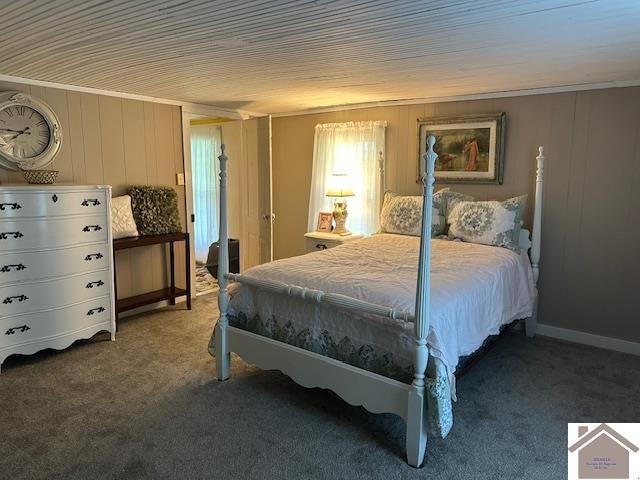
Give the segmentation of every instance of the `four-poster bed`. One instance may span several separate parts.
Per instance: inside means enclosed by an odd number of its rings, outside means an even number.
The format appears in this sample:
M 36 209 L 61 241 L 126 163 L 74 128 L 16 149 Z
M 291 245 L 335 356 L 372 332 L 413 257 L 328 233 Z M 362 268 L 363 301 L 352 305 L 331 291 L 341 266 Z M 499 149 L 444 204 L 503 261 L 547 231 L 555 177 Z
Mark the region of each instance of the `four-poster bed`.
M 218 278 L 220 287 L 218 299 L 220 316 L 210 343 L 210 350 L 215 351 L 218 380 L 229 378 L 230 351 L 263 369 L 278 369 L 303 386 L 329 389 L 352 405 L 360 405 L 374 413 L 395 413 L 403 418 L 407 425 L 406 446 L 408 464 L 418 468 L 424 460 L 429 422 L 428 409 L 443 409 L 442 416 L 447 417 L 446 406 L 438 404 L 444 395 L 436 373 L 434 379 L 426 378 L 428 365 L 431 372 L 446 369 L 451 378 L 456 362 L 451 361 L 434 346 L 438 337 L 431 334 L 434 328 L 442 329 L 440 319 L 444 302 L 435 297 L 435 311 L 438 315 L 432 318 L 432 251 L 461 249 L 462 243 L 431 239 L 434 169 L 437 156 L 433 149 L 435 138 L 429 137 L 425 160 L 427 171 L 423 178 L 422 215 L 421 237 L 410 240 L 383 234 L 374 242 L 356 241 L 363 254 L 371 243 L 417 245 L 416 262 L 404 267 L 404 272 L 413 271 L 414 288 L 406 288 L 406 281 L 398 288 L 409 291 L 411 302 L 416 301 L 413 315 L 405 300 L 393 306 L 368 301 L 367 289 L 356 298 L 358 290 L 342 289 L 351 295 L 297 285 L 283 279 L 300 277 L 285 275 L 287 266 L 299 265 L 302 260 L 272 262 L 271 279 L 261 273 L 260 267 L 241 275 L 228 273 L 227 228 L 227 159 L 223 145 L 220 159 L 220 245 Z M 379 326 L 372 319 L 383 319 L 388 330 L 396 329 L 400 333 L 410 330 L 411 378 L 398 380 L 398 374 L 374 373 L 380 370 L 360 368 L 335 352 L 345 345 L 332 343 L 333 352 L 329 356 L 318 353 L 317 339 L 309 339 L 309 328 L 305 330 L 307 337 L 301 344 L 300 334 L 295 342 L 280 341 L 287 329 L 292 330 L 291 321 L 283 327 L 274 326 L 274 318 L 264 319 L 271 327 L 239 328 L 238 317 L 230 313 L 229 280 L 257 294 L 248 301 L 275 304 L 277 300 L 293 302 L 304 317 L 317 315 L 330 317 L 337 311 L 344 323 L 353 317 L 365 327 L 366 322 Z M 531 308 L 505 303 L 508 312 L 505 317 L 510 322 L 520 317 L 518 312 L 527 312 L 526 334 L 534 336 L 537 295 L 533 286 L 538 277 L 539 267 L 543 172 L 543 156 L 541 147 L 538 155 L 533 229 L 531 241 L 526 230 L 521 231 L 519 245 L 525 252 L 530 249 L 530 267 L 527 258 L 527 267 L 531 273 Z M 518 259 L 523 258 L 505 249 L 475 245 L 475 252 L 495 252 L 503 270 L 513 272 L 506 283 L 518 283 L 512 279 L 524 278 L 520 283 L 526 283 L 526 276 Z M 306 255 L 312 266 L 318 255 L 334 255 L 337 263 L 349 258 L 350 245 Z M 385 284 L 379 290 L 368 284 L 372 298 L 384 298 Z M 502 320 L 483 326 L 485 334 L 509 322 Z M 443 253 L 435 262 L 436 272 L 441 271 Z M 479 289 L 495 272 L 478 279 Z M 441 332 L 440 343 L 447 343 L 452 337 Z M 317 285 L 332 286 L 316 276 Z M 263 316 L 275 317 L 269 309 Z M 293 307 L 287 305 L 287 314 L 292 314 Z M 388 366 L 391 355 L 383 356 Z M 518 296 L 509 291 L 505 298 Z M 415 265 L 417 265 L 417 285 L 415 285 Z M 304 347 L 304 341 L 314 346 Z

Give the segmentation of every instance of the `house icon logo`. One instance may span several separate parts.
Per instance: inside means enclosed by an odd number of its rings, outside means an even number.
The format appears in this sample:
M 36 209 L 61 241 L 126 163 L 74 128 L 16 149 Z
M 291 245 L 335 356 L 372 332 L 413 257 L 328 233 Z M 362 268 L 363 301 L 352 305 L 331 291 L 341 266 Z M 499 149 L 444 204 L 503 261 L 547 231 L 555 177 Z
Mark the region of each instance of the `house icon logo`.
M 603 423 L 593 429 L 585 425 L 569 424 L 569 434 L 571 439 L 577 429 L 578 438 L 569 448 L 569 472 L 577 472 L 577 477 L 570 476 L 569 478 L 587 479 L 635 479 L 640 478 L 640 471 L 636 471 L 636 455 L 640 448 L 609 425 Z M 640 433 L 640 424 L 620 424 L 634 427 L 629 430 L 639 435 Z M 640 439 L 640 435 L 635 436 Z

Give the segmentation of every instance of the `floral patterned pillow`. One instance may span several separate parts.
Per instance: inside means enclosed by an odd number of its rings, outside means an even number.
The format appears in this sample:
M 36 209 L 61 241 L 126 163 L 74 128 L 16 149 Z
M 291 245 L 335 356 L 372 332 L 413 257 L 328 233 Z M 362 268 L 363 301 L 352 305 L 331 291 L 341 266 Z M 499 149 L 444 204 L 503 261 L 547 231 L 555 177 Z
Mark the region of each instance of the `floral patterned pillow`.
M 446 219 L 446 224 L 450 224 L 449 218 L 449 214 L 457 203 L 463 201 L 472 202 L 476 200 L 474 197 L 459 192 L 453 191 L 448 188 L 442 190 L 441 213 Z
M 475 202 L 463 201 L 456 202 L 449 212 L 447 220 L 449 224 L 448 237 L 455 237 L 468 242 L 504 247 L 519 253 L 519 238 L 523 214 L 528 196 L 524 195 L 503 201 L 479 201 Z
M 380 218 L 381 231 L 384 233 L 390 233 L 415 236 L 421 236 L 422 207 L 423 196 L 403 196 L 390 192 L 386 192 Z M 432 237 L 443 234 L 446 227 L 443 204 L 443 194 L 447 189 L 435 193 L 433 198 Z

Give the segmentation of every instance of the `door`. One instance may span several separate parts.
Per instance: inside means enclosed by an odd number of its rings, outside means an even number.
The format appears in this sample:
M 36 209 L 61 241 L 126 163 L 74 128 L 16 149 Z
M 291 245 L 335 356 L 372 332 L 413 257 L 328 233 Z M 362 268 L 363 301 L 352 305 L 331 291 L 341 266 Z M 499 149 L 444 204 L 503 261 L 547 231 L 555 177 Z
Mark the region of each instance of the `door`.
M 272 182 L 271 159 L 271 117 L 267 116 L 243 121 L 243 136 L 246 162 L 245 171 L 246 186 L 243 209 L 244 257 L 243 270 L 259 264 L 268 262 L 272 260 L 272 226 L 274 219 L 272 208 L 272 193 L 271 188 Z

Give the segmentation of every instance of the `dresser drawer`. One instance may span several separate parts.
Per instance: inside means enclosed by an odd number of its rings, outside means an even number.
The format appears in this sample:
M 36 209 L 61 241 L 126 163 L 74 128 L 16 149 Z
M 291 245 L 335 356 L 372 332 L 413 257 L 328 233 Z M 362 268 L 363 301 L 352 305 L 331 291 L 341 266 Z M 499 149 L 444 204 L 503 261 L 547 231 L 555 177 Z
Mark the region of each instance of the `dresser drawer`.
M 27 313 L 69 305 L 82 301 L 110 294 L 111 273 L 108 269 L 84 274 L 29 283 L 24 283 L 0 287 L 0 318 L 19 314 Z
M 0 285 L 17 282 L 41 279 L 56 276 L 64 276 L 76 273 L 80 273 L 107 268 L 111 265 L 110 256 L 110 249 L 108 244 L 104 244 L 82 246 L 45 251 L 0 253 Z
M 94 190 L 78 192 L 55 191 L 53 188 L 46 192 L 0 192 L 0 219 L 9 218 L 34 217 L 50 217 L 66 215 L 85 214 L 104 213 L 107 206 L 105 190 Z
M 15 250 L 38 249 L 107 241 L 109 227 L 107 223 L 107 218 L 104 214 L 90 216 L 37 219 L 4 220 L 0 221 L 0 251 Z
M 111 306 L 109 297 L 102 297 L 71 306 L 50 311 L 19 315 L 0 319 L 0 351 L 4 348 L 54 337 L 62 336 L 68 333 L 84 329 L 96 325 L 110 321 L 111 317 Z

